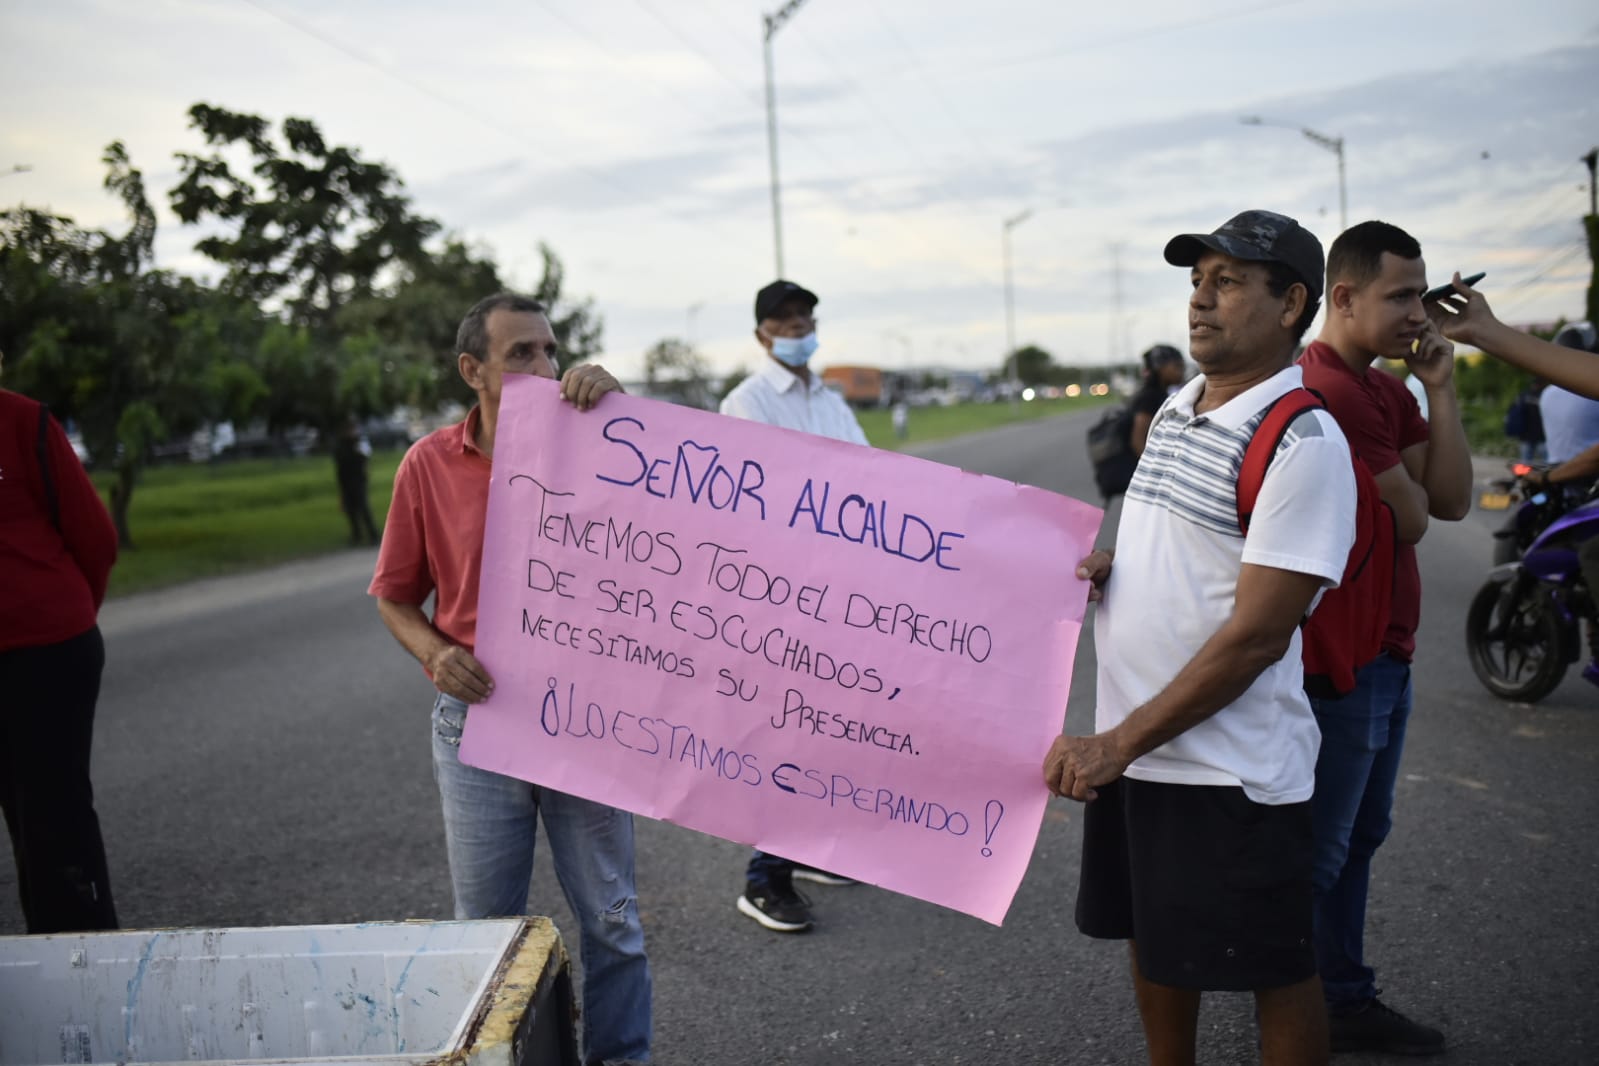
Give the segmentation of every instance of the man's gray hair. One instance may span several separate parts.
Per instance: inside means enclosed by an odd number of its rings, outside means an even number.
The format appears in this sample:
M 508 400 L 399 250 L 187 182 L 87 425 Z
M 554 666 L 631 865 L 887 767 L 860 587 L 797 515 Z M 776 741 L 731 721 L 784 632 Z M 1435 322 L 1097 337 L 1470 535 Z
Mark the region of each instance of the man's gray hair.
M 479 361 L 486 361 L 488 354 L 487 320 L 494 311 L 503 310 L 520 313 L 547 314 L 545 306 L 533 298 L 510 292 L 501 292 L 482 299 L 469 310 L 461 322 L 456 337 L 456 352 L 469 354 Z

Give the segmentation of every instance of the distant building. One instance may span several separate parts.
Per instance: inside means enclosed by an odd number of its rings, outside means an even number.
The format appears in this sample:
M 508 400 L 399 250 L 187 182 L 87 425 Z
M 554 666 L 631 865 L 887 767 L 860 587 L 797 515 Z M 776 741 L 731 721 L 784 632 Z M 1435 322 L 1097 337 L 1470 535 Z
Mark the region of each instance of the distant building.
M 825 385 L 838 391 L 849 404 L 856 407 L 873 407 L 881 405 L 885 400 L 885 376 L 883 371 L 877 368 L 853 366 L 830 366 L 822 371 L 822 379 Z

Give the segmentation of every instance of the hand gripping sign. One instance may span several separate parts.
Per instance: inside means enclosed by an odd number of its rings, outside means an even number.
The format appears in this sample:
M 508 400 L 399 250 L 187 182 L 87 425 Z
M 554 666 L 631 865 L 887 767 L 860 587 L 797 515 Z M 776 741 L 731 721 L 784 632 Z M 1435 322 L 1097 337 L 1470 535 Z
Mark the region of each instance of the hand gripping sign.
M 1063 496 L 913 458 L 618 394 L 583 413 L 560 401 L 554 382 L 507 376 L 499 417 L 483 555 L 476 652 L 497 682 L 493 697 L 469 714 L 460 754 L 466 763 L 716 835 L 1000 923 L 1025 872 L 1047 802 L 1040 761 L 1061 724 L 1088 589 L 1073 571 L 1092 546 L 1101 510 Z

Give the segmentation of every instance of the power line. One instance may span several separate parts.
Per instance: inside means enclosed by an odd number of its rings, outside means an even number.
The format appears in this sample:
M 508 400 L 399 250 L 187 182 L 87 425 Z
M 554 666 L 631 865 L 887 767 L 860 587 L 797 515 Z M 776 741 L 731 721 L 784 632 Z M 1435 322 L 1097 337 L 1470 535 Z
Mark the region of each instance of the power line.
M 1063 56 L 1101 50 L 1109 46 L 1123 44 L 1236 19 L 1266 11 L 1300 4 L 1305 0 L 1269 0 L 1271 1 L 1208 16 L 1135 30 L 1069 46 L 1015 56 L 982 64 L 962 64 L 958 69 L 959 75 L 969 75 L 1052 60 Z
M 1574 185 L 1568 188 L 1558 188 L 1548 191 L 1541 197 L 1533 201 L 1531 210 L 1524 210 L 1518 220 L 1503 224 L 1503 228 L 1508 232 L 1534 229 L 1554 219 L 1557 214 L 1563 211 L 1571 211 L 1572 207 L 1567 203 L 1562 203 L 1561 199 L 1570 197 L 1572 192 L 1580 193 L 1582 188 Z M 1580 202 L 1573 214 L 1573 222 L 1581 217 Z
M 920 173 L 933 173 L 938 169 L 923 156 L 912 141 L 877 104 L 860 83 L 852 77 L 836 59 L 818 44 L 801 26 L 799 35 L 808 47 L 828 64 L 838 76 L 841 85 L 857 94 L 868 106 L 884 129 L 895 139 L 918 166 Z M 950 192 L 976 213 L 989 213 L 951 185 Z
M 710 69 L 736 89 L 756 106 L 763 106 L 763 100 L 760 92 L 725 71 L 716 58 L 683 32 L 671 21 L 666 18 L 647 0 L 634 0 L 634 2 L 681 43 L 695 53 L 704 63 Z
M 637 4 L 703 61 L 706 66 L 748 98 L 757 106 L 764 106 L 764 101 L 760 93 L 748 89 L 724 69 L 716 58 L 683 32 L 646 0 L 634 0 Z M 786 135 L 807 145 L 815 155 L 835 173 L 847 177 L 840 163 L 821 143 L 801 128 L 791 126 L 784 129 Z M 877 210 L 886 210 L 886 204 L 873 192 L 862 184 L 862 189 L 870 207 Z M 868 175 L 857 175 L 854 180 L 864 183 L 872 177 Z M 749 42 L 743 42 L 745 48 Z
M 979 158 L 992 161 L 995 156 L 966 122 L 959 108 L 944 92 L 940 84 L 931 76 L 926 66 L 904 38 L 889 20 L 880 3 L 872 0 L 869 5 L 886 32 L 909 61 L 912 67 L 928 86 L 939 101 L 944 112 L 961 132 L 972 144 Z
M 1535 285 L 1551 273 L 1562 268 L 1579 255 L 1587 251 L 1586 241 L 1577 241 L 1558 254 L 1541 269 L 1531 276 L 1511 287 L 1502 300 L 1499 310 L 1502 313 L 1525 302 L 1536 294 Z
M 313 26 L 268 7 L 257 0 L 240 0 L 266 15 L 365 65 L 373 68 L 451 110 L 465 115 L 486 129 L 524 149 L 533 148 L 528 135 L 501 125 L 491 120 L 478 109 L 401 73 Z M 652 196 L 602 171 L 577 161 L 569 161 L 568 165 L 588 177 L 627 197 L 632 203 L 652 203 Z M 659 204 L 653 204 L 655 209 L 681 223 L 692 226 L 700 233 L 718 227 L 717 223 L 700 216 L 689 215 Z M 724 238 L 731 240 L 730 234 L 723 234 Z
M 828 150 L 815 138 L 799 127 L 785 127 L 785 135 L 801 142 L 836 175 L 854 182 L 854 193 L 868 210 L 883 214 L 891 213 L 891 208 L 871 186 L 871 182 L 882 175 L 848 174 Z M 746 93 L 745 88 L 734 75 L 730 74 L 714 55 L 665 15 L 649 0 L 635 0 L 636 4 L 723 80 L 759 105 L 765 103 L 758 93 Z M 812 192 L 838 201 L 838 197 L 821 188 Z M 918 173 L 929 173 L 933 168 L 924 159 Z M 839 206 L 847 209 L 848 203 L 839 201 Z M 970 267 L 963 264 L 961 269 L 970 273 Z

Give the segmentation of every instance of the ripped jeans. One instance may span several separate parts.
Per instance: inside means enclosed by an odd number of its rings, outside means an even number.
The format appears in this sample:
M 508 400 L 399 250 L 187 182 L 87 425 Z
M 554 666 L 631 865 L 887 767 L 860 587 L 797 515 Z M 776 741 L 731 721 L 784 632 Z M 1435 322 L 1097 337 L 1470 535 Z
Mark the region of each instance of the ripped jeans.
M 542 816 L 557 879 L 581 927 L 580 952 L 583 969 L 583 1040 L 586 1062 L 648 1061 L 651 1032 L 651 977 L 635 893 L 633 824 L 630 813 L 461 763 L 457 755 L 468 706 L 442 693 L 437 696 L 432 713 L 434 775 L 441 795 L 456 919 L 524 915 L 533 865 L 537 819 Z

